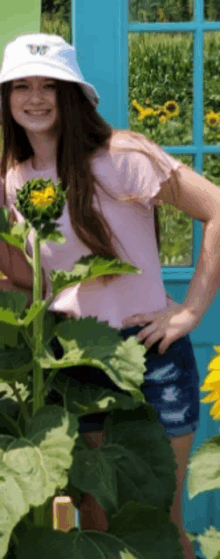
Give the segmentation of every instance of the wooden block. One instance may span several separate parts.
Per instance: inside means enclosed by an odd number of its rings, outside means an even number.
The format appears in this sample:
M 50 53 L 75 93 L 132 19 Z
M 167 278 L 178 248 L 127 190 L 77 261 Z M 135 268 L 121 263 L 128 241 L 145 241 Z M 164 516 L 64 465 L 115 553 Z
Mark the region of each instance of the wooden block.
M 75 519 L 75 513 L 76 509 L 73 505 L 71 498 L 67 496 L 56 496 L 53 501 L 53 529 L 62 531 L 67 532 L 71 529 L 76 526 Z

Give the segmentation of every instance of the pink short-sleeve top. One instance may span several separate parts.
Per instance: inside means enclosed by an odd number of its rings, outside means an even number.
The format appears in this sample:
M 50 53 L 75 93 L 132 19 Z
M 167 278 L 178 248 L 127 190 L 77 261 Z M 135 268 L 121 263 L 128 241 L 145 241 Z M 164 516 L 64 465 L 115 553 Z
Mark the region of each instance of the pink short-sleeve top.
M 130 142 L 124 138 L 117 140 L 117 149 L 99 150 L 91 160 L 92 172 L 104 186 L 106 193 L 96 183 L 96 191 L 98 195 L 94 197 L 94 206 L 99 211 L 99 205 L 114 235 L 114 243 L 120 258 L 142 269 L 142 274 L 126 274 L 115 278 L 105 286 L 100 281 L 94 280 L 67 288 L 57 295 L 48 310 L 68 313 L 77 318 L 89 316 L 96 317 L 100 321 L 107 321 L 111 327 L 122 328 L 122 320 L 134 314 L 159 310 L 167 307 L 166 297 L 162 277 L 154 226 L 154 203 L 153 198 L 160 191 L 161 186 L 172 170 L 176 170 L 181 164 L 157 146 L 155 149 L 166 170 L 164 175 L 155 169 L 150 159 L 144 154 L 133 150 Z M 47 285 L 46 300 L 51 295 L 51 284 L 49 278 L 50 268 L 70 271 L 76 261 L 82 257 L 91 254 L 91 250 L 78 238 L 71 225 L 67 201 L 62 215 L 58 220 L 59 228 L 66 239 L 65 244 L 59 245 L 51 241 L 41 244 L 42 265 L 45 271 Z M 45 179 L 52 178 L 55 183 L 59 181 L 55 167 L 40 171 L 34 170 L 30 158 L 10 168 L 6 176 L 5 186 L 6 190 L 6 206 L 13 211 L 18 222 L 23 222 L 24 218 L 15 206 L 16 192 L 28 180 L 41 177 Z M 28 238 L 28 245 L 31 253 L 33 245 L 33 229 Z M 129 196 L 130 199 L 121 201 L 116 196 Z M 126 146 L 132 149 L 125 152 L 119 148 Z M 138 195 L 137 201 L 131 197 Z M 113 195 L 115 199 L 108 195 L 108 192 Z M 144 137 L 145 146 L 148 140 Z M 153 149 L 150 141 L 149 146 Z

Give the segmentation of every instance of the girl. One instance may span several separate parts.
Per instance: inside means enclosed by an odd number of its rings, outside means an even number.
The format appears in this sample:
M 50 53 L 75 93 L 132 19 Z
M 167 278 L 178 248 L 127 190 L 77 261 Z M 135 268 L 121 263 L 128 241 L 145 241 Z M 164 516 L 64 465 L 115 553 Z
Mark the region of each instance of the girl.
M 170 515 L 179 528 L 186 559 L 193 559 L 195 553 L 184 533 L 182 514 L 182 494 L 186 467 L 194 436 L 199 424 L 199 378 L 189 334 L 200 322 L 218 290 L 220 267 L 220 191 L 216 186 L 170 156 L 142 135 L 130 131 L 113 129 L 96 110 L 99 98 L 95 88 L 84 80 L 75 58 L 75 49 L 58 36 L 39 33 L 19 36 L 6 46 L 0 77 L 2 101 L 2 121 L 4 140 L 1 173 L 4 184 L 4 202 L 11 211 L 12 218 L 22 223 L 23 217 L 15 207 L 16 191 L 28 180 L 41 177 L 61 180 L 63 189 L 69 186 L 68 200 L 59 221 L 61 230 L 67 240 L 64 245 L 47 242 L 41 246 L 45 297 L 50 296 L 49 268 L 71 270 L 74 264 L 81 256 L 91 254 L 111 255 L 130 262 L 144 270 L 142 275 L 131 274 L 93 281 L 66 289 L 57 296 L 50 307 L 59 321 L 59 312 L 78 317 L 93 316 L 118 328 L 123 339 L 135 333 L 147 349 L 147 370 L 142 388 L 147 401 L 153 403 L 172 444 L 177 464 L 177 489 Z M 162 279 L 154 223 L 155 204 L 168 202 L 204 224 L 203 239 L 195 274 L 183 303 L 167 302 Z M 9 249 L 2 241 L 0 268 L 16 287 L 26 289 L 30 294 L 32 287 L 32 271 L 19 252 Z M 90 495 L 85 495 L 80 506 L 82 528 L 87 529 L 107 530 L 108 525 L 105 513 Z M 84 417 L 80 424 L 80 430 L 92 446 L 101 445 L 104 439 L 103 422 L 106 414 L 100 414 Z M 93 377 L 94 382 L 109 386 L 108 381 L 102 372 L 88 369 L 83 377 L 74 367 L 66 370 L 61 375 L 74 375 L 84 383 Z M 48 394 L 46 403 L 54 402 L 54 390 Z M 28 246 L 31 252 L 32 237 L 30 233 Z M 59 347 L 54 344 L 54 350 L 59 358 Z M 172 399 L 166 396 L 172 391 Z

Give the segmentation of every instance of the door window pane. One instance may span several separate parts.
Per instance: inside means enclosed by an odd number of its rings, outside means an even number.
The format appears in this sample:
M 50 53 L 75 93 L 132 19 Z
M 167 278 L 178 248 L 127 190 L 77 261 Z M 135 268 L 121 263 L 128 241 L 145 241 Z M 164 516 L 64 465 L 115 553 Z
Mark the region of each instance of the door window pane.
M 134 131 L 141 132 L 160 145 L 167 145 L 192 144 L 193 84 L 193 37 L 191 33 L 129 33 L 129 127 Z
M 220 63 L 220 34 L 219 30 L 214 32 L 206 32 L 204 35 L 204 143 L 209 144 L 220 144 Z
M 129 22 L 172 22 L 189 21 L 193 19 L 193 0 L 129 0 Z
M 205 0 L 204 5 L 205 16 L 204 16 L 206 20 L 211 21 L 220 21 L 220 4 L 219 0 Z
M 205 177 L 216 185 L 220 186 L 220 154 L 205 154 L 204 157 L 204 170 L 203 174 Z
M 177 210 L 176 208 L 169 204 L 158 206 L 158 213 L 160 233 L 160 245 L 159 255 L 161 266 L 193 266 L 193 221 L 191 217 L 187 215 L 182 211 Z M 193 168 L 194 157 L 190 155 L 179 155 L 174 157 L 189 166 Z

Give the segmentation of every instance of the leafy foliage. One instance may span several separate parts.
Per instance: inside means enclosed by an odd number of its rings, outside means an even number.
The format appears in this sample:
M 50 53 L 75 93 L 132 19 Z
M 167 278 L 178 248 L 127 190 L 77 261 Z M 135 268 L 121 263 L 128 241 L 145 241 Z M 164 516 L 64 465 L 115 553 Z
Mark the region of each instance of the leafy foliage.
M 174 456 L 170 441 L 166 435 L 164 428 L 158 421 L 158 414 L 153 405 L 145 403 L 134 410 L 125 411 L 120 409 L 112 411 L 105 423 L 105 442 L 101 447 L 93 449 L 88 447 L 82 438 L 78 439 L 74 452 L 74 459 L 70 471 L 70 480 L 72 485 L 84 493 L 92 494 L 106 512 L 109 519 L 127 503 L 128 499 L 137 503 L 146 504 L 167 510 L 171 507 L 177 480 L 173 476 L 173 464 Z M 164 458 L 161 462 L 160 458 L 161 454 Z
M 219 465 L 220 461 L 220 434 L 216 434 L 201 444 L 190 458 L 188 467 L 189 471 L 188 478 L 188 489 L 189 499 L 193 498 L 197 495 L 205 491 L 210 491 L 219 489 L 220 485 Z M 214 526 L 209 527 L 202 536 L 201 534 L 195 538 L 201 546 L 201 550 L 207 559 L 217 559 L 220 555 L 220 533 Z
M 17 438 L 7 435 L 0 435 L 0 474 L 1 480 L 0 503 L 0 558 L 4 557 L 7 550 L 10 535 L 14 527 L 23 516 L 29 511 L 30 507 L 42 505 L 49 497 L 54 495 L 56 489 L 65 487 L 67 480 L 66 470 L 70 467 L 72 461 L 71 454 L 77 435 L 77 419 L 72 414 L 64 413 L 63 409 L 56 406 L 38 409 L 36 414 L 29 420 L 28 429 L 25 438 Z
M 110 327 L 107 323 L 99 322 L 94 318 L 90 317 L 85 319 L 73 320 L 69 319 L 58 324 L 54 331 L 64 351 L 62 359 L 55 359 L 51 353 L 46 348 L 39 360 L 41 366 L 45 369 L 64 369 L 71 366 L 88 365 L 103 370 L 118 387 L 129 392 L 135 401 L 144 402 L 144 397 L 140 391 L 140 387 L 143 381 L 143 374 L 145 370 L 145 357 L 146 349 L 134 336 L 130 336 L 126 341 L 122 340 L 118 333 L 117 329 Z
M 42 0 L 42 12 L 43 14 L 47 13 L 54 14 L 60 19 L 65 19 L 63 20 L 69 21 L 71 13 L 71 0 Z
M 115 516 L 114 521 L 108 532 L 82 531 L 77 529 L 73 529 L 67 534 L 57 531 L 53 531 L 48 528 L 40 527 L 33 528 L 26 533 L 19 543 L 18 551 L 16 559 L 28 559 L 31 553 L 32 559 L 47 559 L 49 550 L 54 559 L 82 559 L 82 557 L 91 557 L 91 559 L 110 559 L 114 557 L 125 559 L 146 559 L 156 556 L 165 556 L 166 550 L 169 555 L 169 559 L 183 559 L 182 547 L 178 539 L 178 529 L 170 520 L 169 515 L 163 511 L 149 506 L 137 505 L 130 503 L 123 508 L 119 515 Z
M 81 258 L 73 267 L 72 271 L 68 272 L 64 270 L 60 270 L 50 269 L 50 278 L 53 289 L 53 297 L 65 288 L 78 283 L 77 282 L 95 279 L 100 276 L 116 274 L 137 273 L 142 273 L 142 270 L 128 263 L 120 261 L 119 259 L 105 256 L 106 257 L 90 255 Z

